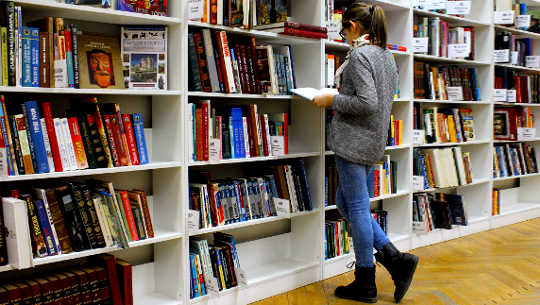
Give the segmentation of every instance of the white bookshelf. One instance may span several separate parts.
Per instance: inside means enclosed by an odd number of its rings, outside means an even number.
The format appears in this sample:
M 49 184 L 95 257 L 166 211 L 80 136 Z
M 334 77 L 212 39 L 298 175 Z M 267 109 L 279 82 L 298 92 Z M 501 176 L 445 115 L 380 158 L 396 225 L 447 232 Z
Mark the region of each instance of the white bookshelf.
M 347 265 L 355 259 L 353 253 L 325 261 L 323 241 L 325 215 L 337 208 L 324 206 L 324 186 L 325 164 L 335 153 L 325 150 L 325 111 L 287 95 L 225 94 L 188 91 L 188 30 L 206 28 L 256 37 L 258 43 L 292 46 L 297 86 L 323 87 L 325 82 L 325 55 L 327 51 L 346 53 L 349 48 L 343 43 L 281 35 L 267 32 L 211 25 L 190 21 L 187 15 L 188 0 L 169 1 L 170 18 L 62 4 L 52 1 L 30 0 L 15 0 L 23 9 L 23 15 L 63 17 L 86 27 L 116 34 L 121 24 L 163 24 L 169 26 L 168 91 L 90 90 L 1 87 L 0 91 L 11 96 L 23 95 L 48 96 L 53 103 L 57 100 L 63 103 L 69 96 L 96 95 L 102 100 L 119 102 L 123 112 L 142 112 L 151 138 L 148 144 L 152 159 L 149 165 L 0 178 L 0 183 L 60 178 L 84 179 L 94 177 L 111 181 L 119 188 L 142 188 L 152 196 L 152 211 L 156 234 L 155 238 L 131 243 L 128 249 L 106 248 L 34 260 L 36 267 L 79 260 L 98 253 L 109 253 L 133 263 L 134 304 L 245 304 L 349 271 Z M 492 134 L 494 106 L 514 104 L 493 102 L 494 67 L 503 65 L 491 63 L 495 31 L 507 29 L 492 24 L 493 0 L 472 0 L 472 14 L 463 18 L 416 10 L 408 0 L 376 0 L 385 10 L 388 18 L 389 43 L 407 46 L 407 52 L 393 51 L 400 70 L 400 97 L 394 103 L 392 112 L 403 122 L 403 145 L 385 149 L 398 163 L 397 193 L 375 198 L 370 201 L 388 211 L 388 236 L 402 251 L 420 247 L 540 216 L 540 202 L 536 185 L 540 182 L 540 174 L 492 179 L 492 148 L 495 143 Z M 304 157 L 311 191 L 313 211 L 255 220 L 192 232 L 188 232 L 187 219 L 189 174 L 194 171 L 207 171 L 215 178 L 240 176 L 256 164 Z M 262 112 L 289 111 L 293 119 L 289 131 L 289 156 L 225 160 L 217 162 L 193 162 L 188 155 L 188 133 L 187 106 L 188 102 L 207 99 L 215 103 L 256 103 Z M 453 188 L 427 190 L 462 194 L 469 225 L 448 230 L 435 230 L 427 234 L 417 234 L 412 231 L 412 165 L 414 148 L 457 146 L 471 153 L 473 168 L 473 183 Z M 189 236 L 209 236 L 216 231 L 225 231 L 234 235 L 237 241 L 241 266 L 246 272 L 247 284 L 193 300 L 189 300 Z M 475 116 L 477 140 L 472 142 L 416 146 L 412 144 L 412 120 L 414 103 L 430 103 L 471 107 Z M 477 67 L 482 101 L 439 101 L 414 99 L 413 80 L 413 60 Z M 438 17 L 456 25 L 472 25 L 476 27 L 476 60 L 454 60 L 412 53 L 413 14 Z M 322 26 L 324 17 L 324 0 L 291 0 L 293 17 L 300 22 Z M 507 202 L 501 202 L 501 215 L 491 217 L 491 192 L 494 187 L 514 189 Z M 540 35 L 511 29 L 515 33 L 540 40 Z M 540 138 L 530 142 L 540 153 Z M 12 266 L 5 266 L 0 272 L 11 270 Z M 537 71 L 520 67 L 512 68 Z

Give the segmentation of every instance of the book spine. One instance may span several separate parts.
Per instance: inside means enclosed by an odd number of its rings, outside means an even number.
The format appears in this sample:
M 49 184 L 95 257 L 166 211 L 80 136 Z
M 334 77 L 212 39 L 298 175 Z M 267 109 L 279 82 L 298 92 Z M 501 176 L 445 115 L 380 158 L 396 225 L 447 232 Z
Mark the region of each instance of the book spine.
M 55 39 L 56 43 L 55 48 L 55 64 L 54 62 L 55 86 L 57 88 L 67 88 L 68 86 L 67 64 L 66 57 L 65 40 L 65 36 L 55 33 Z
M 140 164 L 135 137 L 131 120 L 131 115 L 127 114 L 122 114 L 122 122 L 124 126 L 125 131 L 129 150 L 130 159 L 132 163 L 132 165 L 138 165 Z
M 16 86 L 16 64 L 15 57 L 16 59 L 15 44 L 16 39 L 15 34 L 15 7 L 14 2 L 4 2 L 5 7 L 5 11 L 7 24 L 7 29 L 8 63 L 8 86 Z
M 50 142 L 46 126 L 45 119 L 41 117 L 40 121 L 42 130 L 43 139 L 45 147 L 49 169 L 50 173 L 55 168 L 52 153 Z
M 23 106 L 23 114 L 21 118 L 22 118 L 24 123 L 27 137 L 27 141 L 29 149 L 33 167 L 33 173 L 34 173 L 38 172 L 36 155 L 35 152 L 35 145 L 33 141 L 32 140 L 32 136 L 30 131 L 30 127 L 26 112 L 24 105 Z
M 65 45 L 66 59 L 68 87 L 70 88 L 74 88 L 75 87 L 74 76 L 74 64 L 72 46 L 72 40 L 71 30 L 69 29 L 64 30 Z
M 26 174 L 34 174 L 34 169 L 31 154 L 28 141 L 28 137 L 23 115 L 16 115 L 14 118 L 15 123 L 15 127 L 19 136 L 19 139 L 23 161 L 23 167 Z
M 235 85 L 234 73 L 232 63 L 232 59 L 230 49 L 228 44 L 227 35 L 225 31 L 220 31 L 218 34 L 220 39 L 221 45 L 220 44 L 221 50 L 221 55 L 223 60 L 224 74 L 226 80 L 227 88 L 228 88 L 227 93 L 233 93 L 238 91 Z
M 83 142 L 80 131 L 77 118 L 76 117 L 68 118 L 69 128 L 75 154 L 78 169 L 84 169 L 88 168 L 88 163 Z
M 75 23 L 70 25 L 71 29 L 71 43 L 72 47 L 73 65 L 74 88 L 80 88 L 80 79 L 79 60 L 78 39 L 78 27 Z
M 49 173 L 49 167 L 42 133 L 40 120 L 37 102 L 33 101 L 24 103 L 25 115 L 28 122 L 28 126 L 30 126 L 30 133 L 32 141 L 34 146 L 37 164 L 38 173 Z
M 35 28 L 31 30 L 31 37 L 30 41 L 31 45 L 31 87 L 40 87 L 40 48 L 39 33 L 39 29 Z
M 43 102 L 42 105 L 43 113 L 45 120 L 46 129 L 48 136 L 51 148 L 55 171 L 58 172 L 62 172 L 63 170 L 60 153 L 57 135 L 56 134 L 54 122 L 50 105 L 50 102 Z
M 112 157 L 114 163 L 114 167 L 118 167 L 121 166 L 118 153 L 117 145 L 113 131 L 112 122 L 112 115 L 103 115 L 104 123 L 106 131 Z
M 8 120 L 12 130 L 12 140 L 15 152 L 15 160 L 17 164 L 18 172 L 18 174 L 23 175 L 25 174 L 25 171 L 23 155 L 19 137 L 16 125 L 16 122 L 15 117 L 11 117 L 13 118 L 8 118 Z
M 47 250 L 41 230 L 40 225 L 35 206 L 32 200 L 31 196 L 25 196 L 24 199 L 26 203 L 27 207 L 29 220 L 30 224 L 30 229 L 33 247 L 34 257 L 44 257 L 48 255 Z
M 67 118 L 62 118 L 61 121 L 64 143 L 65 141 L 65 147 L 70 165 L 71 170 L 76 170 L 78 169 L 77 160 L 77 156 L 74 148 L 73 139 L 72 140 L 69 124 L 69 122 Z
M 80 188 L 85 205 L 84 208 L 89 219 L 89 224 L 94 233 L 96 239 L 96 243 L 97 247 L 105 247 L 105 241 L 104 234 L 102 230 L 99 222 L 98 215 L 93 202 L 92 197 L 90 193 L 90 189 L 85 185 L 81 185 Z
M 58 254 L 57 246 L 52 233 L 52 229 L 49 220 L 44 204 L 42 200 L 37 200 L 33 203 L 35 204 L 36 211 L 44 239 L 47 250 L 49 256 L 52 256 Z
M 202 89 L 205 92 L 211 92 L 212 88 L 208 71 L 208 64 L 206 60 L 202 38 L 201 33 L 193 33 L 193 37 L 195 45 L 197 58 L 197 64 L 199 68 L 200 78 Z
M 190 84 L 190 90 L 197 91 L 202 91 L 202 88 L 200 74 L 198 66 L 198 60 L 196 47 L 193 35 L 193 33 L 188 33 L 188 51 L 190 71 L 190 77 L 191 75 Z
M 142 191 L 138 193 L 140 193 L 141 199 L 142 208 L 145 219 L 145 221 L 147 232 L 149 238 L 153 238 L 155 234 L 154 235 L 154 231 L 151 216 L 146 194 Z
M 82 114 L 80 120 L 86 122 L 88 128 L 90 139 L 90 144 L 93 150 L 95 158 L 97 164 L 96 167 L 99 168 L 108 168 L 108 161 L 106 153 L 102 143 L 99 131 L 97 127 L 96 120 L 96 116 L 92 114 L 88 114 L 86 115 Z M 81 131 L 82 129 L 82 123 L 81 125 Z
M 71 167 L 68 159 L 68 155 L 62 129 L 62 124 L 61 119 L 57 118 L 53 119 L 53 120 L 55 128 L 56 138 L 57 138 L 60 156 L 61 163 L 62 167 L 62 171 L 67 171 L 71 170 Z
M 129 154 L 127 140 L 124 128 L 123 129 L 122 118 L 119 112 L 112 115 L 111 121 L 114 135 L 115 139 L 117 142 L 117 149 L 120 162 L 122 166 L 128 166 L 132 165 Z
M 68 253 L 72 251 L 71 243 L 69 237 L 62 213 L 57 199 L 53 189 L 49 189 L 45 191 L 46 201 L 44 200 L 48 206 L 52 218 L 52 222 L 58 238 L 58 243 L 59 250 L 63 253 Z
M 144 128 L 143 121 L 141 113 L 135 113 L 132 115 L 133 121 L 133 126 L 138 152 L 140 165 L 149 163 L 148 152 L 144 132 Z
M 135 241 L 139 240 L 139 238 L 133 214 L 131 208 L 129 200 L 128 193 L 125 191 L 120 191 L 121 201 L 124 211 L 126 219 L 131 236 L 132 240 Z
M 30 28 L 25 27 L 22 37 L 22 53 L 23 51 L 22 57 L 23 61 L 22 62 L 22 86 L 27 87 L 32 87 L 32 49 Z
M 39 55 L 40 69 L 40 87 L 46 88 L 50 88 L 50 73 L 49 52 L 51 51 L 48 47 L 49 45 L 48 40 L 50 39 L 47 32 L 40 32 L 39 35 L 40 57 Z

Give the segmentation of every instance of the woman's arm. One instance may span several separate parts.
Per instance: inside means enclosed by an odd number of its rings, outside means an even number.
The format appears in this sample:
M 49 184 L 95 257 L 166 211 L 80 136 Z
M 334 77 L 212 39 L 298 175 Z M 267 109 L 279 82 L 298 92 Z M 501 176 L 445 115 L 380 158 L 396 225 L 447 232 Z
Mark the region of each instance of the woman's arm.
M 350 77 L 354 89 L 355 95 L 349 95 L 341 94 L 333 96 L 332 107 L 336 112 L 358 115 L 369 115 L 374 113 L 377 109 L 378 98 L 374 81 L 371 69 L 361 60 L 355 56 L 351 56 L 351 60 L 348 68 L 348 73 L 353 73 Z

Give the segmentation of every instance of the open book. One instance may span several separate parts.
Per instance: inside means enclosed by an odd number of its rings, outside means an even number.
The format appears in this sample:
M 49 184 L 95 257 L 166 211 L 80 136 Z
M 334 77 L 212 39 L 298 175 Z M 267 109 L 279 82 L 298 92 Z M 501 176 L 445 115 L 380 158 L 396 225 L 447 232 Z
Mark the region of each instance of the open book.
M 309 88 L 302 88 L 292 89 L 291 91 L 292 93 L 301 97 L 309 101 L 312 101 L 314 97 L 318 96 L 318 95 L 326 93 L 333 94 L 338 94 L 338 93 L 337 89 L 333 88 L 327 88 L 319 89 L 311 88 L 307 87 Z

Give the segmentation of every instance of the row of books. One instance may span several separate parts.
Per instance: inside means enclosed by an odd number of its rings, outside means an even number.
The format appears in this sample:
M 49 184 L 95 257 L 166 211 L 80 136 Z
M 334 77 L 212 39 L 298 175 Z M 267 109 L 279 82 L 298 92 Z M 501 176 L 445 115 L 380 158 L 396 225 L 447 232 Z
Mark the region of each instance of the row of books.
M 415 149 L 413 153 L 414 160 L 413 163 L 413 175 L 423 177 L 424 185 L 424 189 L 451 187 L 455 187 L 472 183 L 472 171 L 471 156 L 470 152 L 462 152 L 461 147 L 453 147 L 449 148 L 425 149 Z
M 524 15 L 531 15 L 531 21 L 529 26 L 519 26 L 520 29 L 538 33 L 540 32 L 540 28 L 538 26 L 538 11 L 534 9 L 535 4 L 531 9 L 524 1 L 516 0 L 495 0 L 494 3 L 494 11 L 513 11 L 514 15 L 514 19 L 513 23 L 517 28 L 518 26 L 516 23 L 517 16 Z M 510 25 L 504 24 L 508 27 Z
M 399 146 L 403 144 L 403 120 L 396 120 L 394 114 L 391 114 L 390 121 L 390 125 L 388 129 L 388 136 L 386 145 L 389 146 Z
M 238 255 L 234 236 L 220 232 L 213 233 L 213 242 L 209 243 L 207 239 L 190 238 L 189 244 L 190 272 L 190 299 L 197 298 L 209 294 L 213 289 L 215 292 L 226 290 L 238 286 L 240 281 L 238 274 L 240 268 L 240 261 Z
M 200 31 L 193 30 L 188 34 L 189 52 L 189 90 L 194 91 L 232 93 L 268 94 L 289 94 L 291 89 L 296 88 L 292 50 L 291 46 L 256 45 L 255 37 L 228 34 L 224 31 L 212 31 L 207 28 Z
M 52 256 L 91 249 L 110 247 L 128 247 L 129 242 L 153 237 L 154 233 L 148 200 L 144 191 L 136 190 L 131 191 L 115 189 L 112 183 L 100 181 L 89 181 L 85 184 L 68 182 L 58 183 L 31 188 L 11 189 L 9 193 L 10 197 L 2 197 L 3 205 L 13 205 L 22 207 L 22 214 L 18 214 L 15 221 L 30 225 L 25 230 L 29 234 L 21 234 L 17 236 L 19 244 L 23 249 L 20 254 L 19 260 Z M 4 223 L 9 221 L 4 218 Z M 11 250 L 8 246 L 7 253 Z
M 328 39 L 336 41 L 343 41 L 343 38 L 338 34 L 341 29 L 341 25 L 343 16 L 343 12 L 345 11 L 347 4 L 341 1 L 331 0 L 325 0 L 325 11 L 324 22 L 328 29 Z
M 1 85 L 6 86 L 57 88 L 115 89 L 167 89 L 167 28 L 163 26 L 132 26 L 122 27 L 120 36 L 82 32 L 77 24 L 65 24 L 63 18 L 47 17 L 23 24 L 22 9 L 11 1 L 2 3 L 0 15 L 4 17 L 0 22 L 2 39 L 1 53 L 3 59 L 0 63 Z
M 497 32 L 495 38 L 495 50 L 508 50 L 506 58 L 500 57 L 502 58 L 497 57 L 495 62 L 505 63 L 509 63 L 513 65 L 520 66 L 526 66 L 526 57 L 534 55 L 534 43 L 533 39 L 524 37 L 507 32 L 501 31 L 503 32 Z
M 496 178 L 516 176 L 528 174 L 538 173 L 538 168 L 534 146 L 527 143 L 508 143 L 506 144 L 496 144 L 493 148 L 493 177 Z
M 518 135 L 518 128 L 534 128 L 535 124 L 534 120 L 535 116 L 531 111 L 529 107 L 518 108 L 510 107 L 496 107 L 494 111 L 493 131 L 495 140 L 508 141 L 515 141 L 519 140 Z
M 324 247 L 325 245 L 325 259 L 329 259 L 350 253 L 351 249 L 350 240 L 349 238 L 352 237 L 350 226 L 348 222 L 344 218 L 340 217 L 332 218 L 330 219 L 325 219 Z
M 492 194 L 492 206 L 491 215 L 493 216 L 500 215 L 500 190 L 498 189 L 493 189 Z
M 451 27 L 449 22 L 442 20 L 438 17 L 427 17 L 415 15 L 414 18 L 413 32 L 415 38 L 428 38 L 428 47 L 427 52 L 420 52 L 423 54 L 431 55 L 439 57 L 450 57 L 458 59 L 463 59 L 474 60 L 475 56 L 474 39 L 474 27 L 468 26 L 470 27 Z M 449 49 L 456 44 L 466 45 L 466 48 L 468 56 L 457 56 Z
M 418 99 L 447 100 L 454 100 L 477 101 L 481 100 L 481 94 L 478 83 L 477 68 L 468 68 L 456 66 L 447 66 L 438 64 L 434 64 L 420 61 L 414 61 L 414 96 Z
M 435 143 L 457 143 L 468 142 L 476 140 L 473 112 L 471 108 L 450 108 L 428 107 L 416 103 L 414 106 L 414 129 L 423 129 L 425 133 L 424 142 L 428 144 Z
M 56 0 L 56 2 L 70 4 L 96 7 L 113 9 L 130 12 L 134 12 L 138 13 L 155 15 L 160 16 L 167 16 L 168 11 L 167 0 L 149 0 L 145 1 L 129 0 Z
M 132 114 L 121 114 L 119 105 L 114 103 L 98 105 L 97 98 L 88 98 L 81 101 L 73 101 L 72 106 L 66 113 L 66 117 L 53 118 L 50 101 L 41 103 L 41 112 L 39 105 L 36 101 L 25 102 L 21 105 L 13 103 L 7 107 L 4 97 L 0 96 L 1 109 L 0 114 L 0 127 L 2 132 L 0 136 L 0 149 L 2 156 L 0 163 L 1 176 L 12 176 L 39 173 L 59 172 L 92 168 L 107 168 L 145 164 L 149 162 L 142 115 L 138 113 Z
M 540 103 L 540 75 L 526 72 L 518 71 L 505 67 L 495 67 L 495 89 L 500 89 L 515 90 L 515 97 L 507 95 L 506 102 L 525 103 Z
M 287 209 L 291 212 L 311 211 L 313 207 L 307 173 L 302 158 L 286 164 L 277 164 L 258 169 L 258 173 L 265 173 L 265 175 L 252 177 L 215 180 L 210 179 L 207 172 L 197 180 L 197 173 L 193 175 L 192 181 L 199 180 L 199 183 L 191 182 L 189 208 L 199 212 L 200 218 L 199 228 L 203 229 L 273 216 L 277 216 L 276 199 L 285 199 L 289 201 Z
M 106 254 L 92 257 L 90 262 L 84 265 L 66 268 L 55 271 L 51 271 L 28 275 L 16 280 L 11 280 L 0 285 L 0 303 L 5 304 L 98 304 L 133 305 L 132 288 L 132 265 L 120 259 L 115 260 L 114 256 Z
M 374 218 L 381 228 L 385 234 L 388 234 L 388 212 L 384 210 L 375 210 L 371 212 L 372 217 Z
M 452 225 L 467 226 L 467 219 L 463 205 L 463 199 L 461 195 L 438 193 L 417 193 L 413 195 L 413 231 L 417 233 L 426 233 L 434 230 L 435 229 L 452 229 Z
M 255 103 L 248 106 L 230 107 L 212 107 L 211 101 L 205 100 L 195 103 L 188 104 L 190 108 L 190 153 L 193 161 L 215 161 L 229 159 L 263 157 L 284 155 L 288 154 L 288 138 L 289 130 L 288 113 L 260 114 Z

